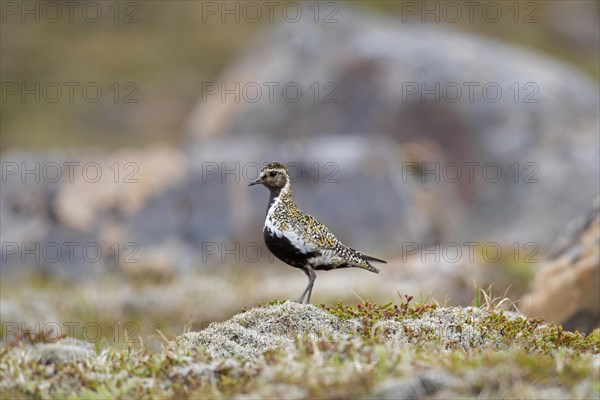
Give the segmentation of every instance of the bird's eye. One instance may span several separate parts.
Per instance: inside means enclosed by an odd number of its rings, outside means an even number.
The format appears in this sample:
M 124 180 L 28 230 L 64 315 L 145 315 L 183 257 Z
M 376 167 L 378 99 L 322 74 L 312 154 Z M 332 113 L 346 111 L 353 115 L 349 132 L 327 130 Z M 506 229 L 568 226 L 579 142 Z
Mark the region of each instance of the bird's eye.
M 276 171 L 272 171 L 268 174 L 272 177 L 275 177 L 276 176 L 278 172 Z

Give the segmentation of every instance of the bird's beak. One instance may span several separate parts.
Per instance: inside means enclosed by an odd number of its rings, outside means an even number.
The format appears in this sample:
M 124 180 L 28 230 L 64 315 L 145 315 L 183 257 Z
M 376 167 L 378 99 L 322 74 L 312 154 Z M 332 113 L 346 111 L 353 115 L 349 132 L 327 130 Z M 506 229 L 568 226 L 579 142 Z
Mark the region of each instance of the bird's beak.
M 261 184 L 261 183 L 260 179 L 256 179 L 258 180 L 252 182 L 248 184 L 248 186 L 252 186 L 254 185 Z

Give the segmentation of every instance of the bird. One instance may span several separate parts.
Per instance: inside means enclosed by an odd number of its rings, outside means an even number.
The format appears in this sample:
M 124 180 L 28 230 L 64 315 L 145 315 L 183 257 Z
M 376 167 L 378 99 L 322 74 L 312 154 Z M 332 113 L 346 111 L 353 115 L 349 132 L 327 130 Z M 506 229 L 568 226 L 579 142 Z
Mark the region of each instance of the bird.
M 308 285 L 296 302 L 302 304 L 306 297 L 306 304 L 310 304 L 311 295 L 316 277 L 316 271 L 346 268 L 359 268 L 376 273 L 382 272 L 369 262 L 387 263 L 386 261 L 364 254 L 343 244 L 335 236 L 327 227 L 312 216 L 301 211 L 295 203 L 293 198 L 289 171 L 283 162 L 270 162 L 262 167 L 258 179 L 251 182 L 247 186 L 262 185 L 269 189 L 270 194 L 263 231 L 265 243 L 270 252 L 280 260 L 291 266 L 302 270 L 308 276 Z

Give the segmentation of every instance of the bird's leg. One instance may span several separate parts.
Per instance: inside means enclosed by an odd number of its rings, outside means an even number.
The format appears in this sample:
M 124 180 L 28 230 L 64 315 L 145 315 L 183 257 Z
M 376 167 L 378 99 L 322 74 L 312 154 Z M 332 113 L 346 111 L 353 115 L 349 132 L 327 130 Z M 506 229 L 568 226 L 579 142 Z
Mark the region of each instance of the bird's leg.
M 311 285 L 310 274 L 308 269 L 302 271 L 308 276 L 309 280 L 309 283 L 301 295 L 296 302 L 300 304 L 302 304 L 306 294 L 308 291 Z
M 310 304 L 310 300 L 314 283 L 315 279 L 316 279 L 316 275 L 315 271 L 311 268 L 310 267 L 308 268 L 309 274 L 308 273 L 309 279 L 309 284 L 307 288 L 308 292 L 307 301 L 306 299 L 306 304 Z
M 310 281 L 309 284 L 305 289 L 301 295 L 296 301 L 297 303 L 302 304 L 306 294 L 307 293 L 310 286 Z

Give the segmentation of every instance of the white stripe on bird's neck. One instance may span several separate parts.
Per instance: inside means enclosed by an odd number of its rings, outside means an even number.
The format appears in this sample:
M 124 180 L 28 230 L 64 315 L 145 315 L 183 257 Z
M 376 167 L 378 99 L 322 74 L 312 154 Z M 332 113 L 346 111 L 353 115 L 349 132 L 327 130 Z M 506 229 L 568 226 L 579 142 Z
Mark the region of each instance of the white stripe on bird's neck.
M 276 196 L 270 198 L 269 206 L 267 210 L 267 217 L 271 216 L 278 205 L 285 199 L 291 199 L 292 192 L 291 189 L 291 185 L 288 180 L 285 185 L 279 192 Z

